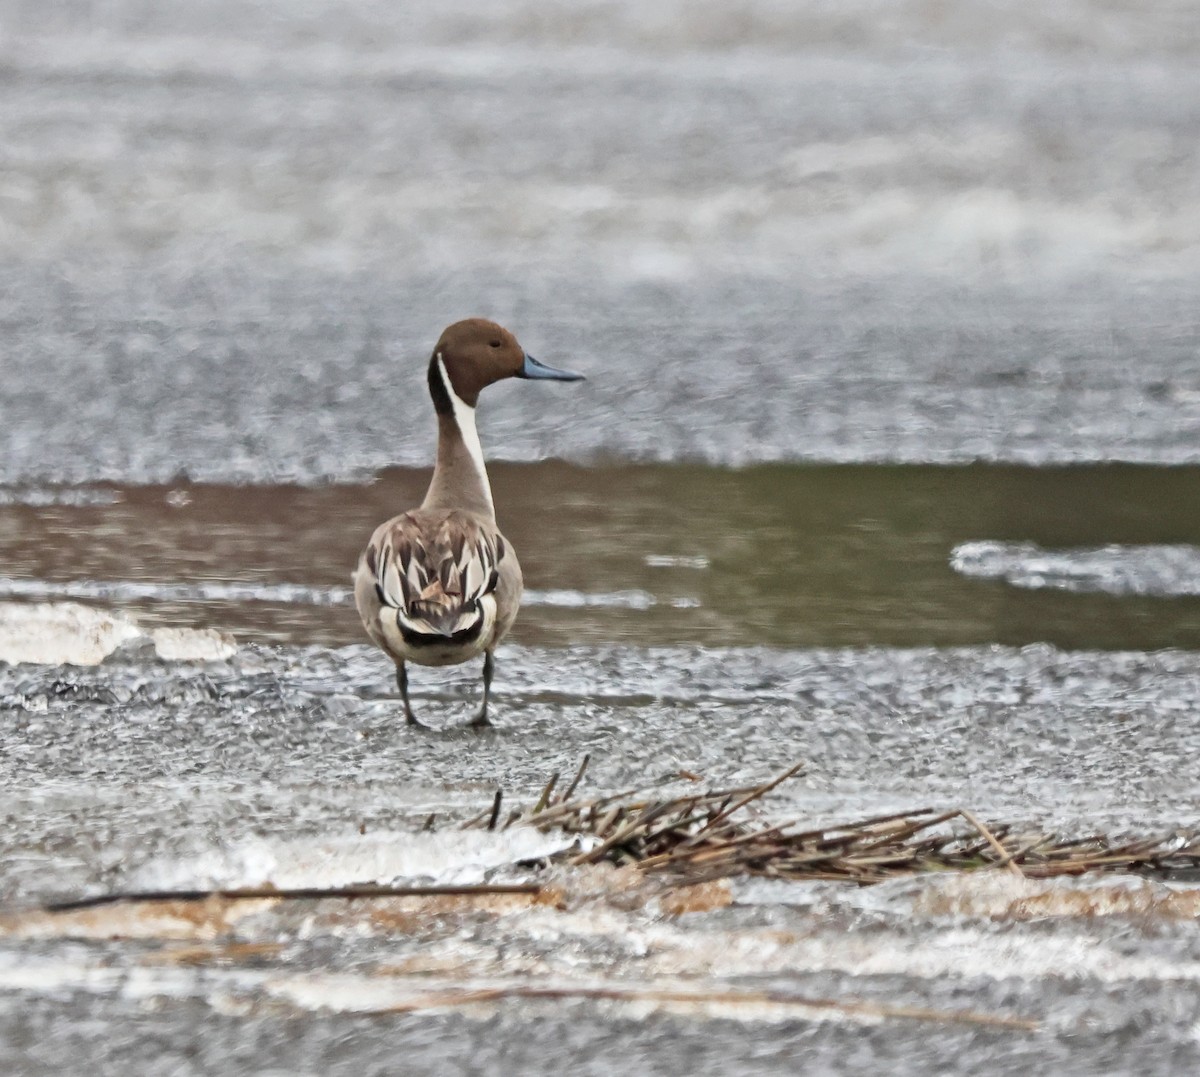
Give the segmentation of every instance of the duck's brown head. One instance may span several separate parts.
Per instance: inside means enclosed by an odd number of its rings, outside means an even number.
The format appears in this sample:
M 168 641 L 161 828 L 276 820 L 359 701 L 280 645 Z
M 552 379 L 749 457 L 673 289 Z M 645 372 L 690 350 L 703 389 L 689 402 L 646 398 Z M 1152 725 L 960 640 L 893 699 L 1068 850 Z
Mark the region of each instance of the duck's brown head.
M 444 330 L 431 356 L 428 377 L 431 396 L 439 413 L 452 413 L 453 405 L 449 393 L 468 406 L 475 407 L 482 388 L 509 377 L 571 381 L 584 379 L 581 375 L 545 366 L 525 353 L 511 332 L 494 322 L 480 318 L 471 318 L 452 324 Z

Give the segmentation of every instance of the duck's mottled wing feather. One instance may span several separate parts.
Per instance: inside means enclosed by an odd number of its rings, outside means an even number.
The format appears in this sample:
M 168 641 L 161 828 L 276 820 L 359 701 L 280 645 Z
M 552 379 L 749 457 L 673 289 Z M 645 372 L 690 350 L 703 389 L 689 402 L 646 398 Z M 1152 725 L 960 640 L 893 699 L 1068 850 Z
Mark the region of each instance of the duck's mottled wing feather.
M 413 605 L 438 604 L 447 613 L 472 612 L 480 599 L 496 589 L 503 546 L 498 534 L 483 527 L 469 515 L 456 512 L 432 521 L 413 513 L 398 518 L 384 538 L 378 552 L 372 547 L 367 556 L 368 569 L 373 567 L 380 601 L 404 612 L 413 612 Z
M 428 555 L 424 545 L 415 534 L 406 534 L 399 537 L 396 553 L 400 565 L 399 570 L 406 585 L 405 595 L 407 601 L 420 596 L 428 586 L 430 581 L 430 567 Z
M 494 554 L 487 544 L 480 540 L 469 554 L 465 551 L 459 563 L 460 575 L 464 594 L 479 594 L 483 592 L 494 560 Z
M 409 600 L 405 587 L 406 582 L 398 570 L 394 545 L 388 542 L 384 547 L 378 562 L 377 579 L 382 601 L 386 604 L 400 608 L 406 608 Z

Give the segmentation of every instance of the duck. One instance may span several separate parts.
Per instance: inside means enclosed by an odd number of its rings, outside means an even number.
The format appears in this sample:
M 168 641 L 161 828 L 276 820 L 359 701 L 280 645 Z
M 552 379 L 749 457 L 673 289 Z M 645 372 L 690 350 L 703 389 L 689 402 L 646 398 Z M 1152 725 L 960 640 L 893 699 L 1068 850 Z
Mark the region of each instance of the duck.
M 356 606 L 368 636 L 393 662 L 407 725 L 425 728 L 410 704 L 407 665 L 446 666 L 461 664 L 482 655 L 482 706 L 469 725 L 488 728 L 495 649 L 515 623 L 523 590 L 522 571 L 513 546 L 500 532 L 476 421 L 477 400 L 484 388 L 506 379 L 580 381 L 584 376 L 549 366 L 528 355 L 511 332 L 491 320 L 477 317 L 455 322 L 442 332 L 428 362 L 427 383 L 437 420 L 437 448 L 432 478 L 422 504 L 377 526 L 359 560 L 353 577 Z

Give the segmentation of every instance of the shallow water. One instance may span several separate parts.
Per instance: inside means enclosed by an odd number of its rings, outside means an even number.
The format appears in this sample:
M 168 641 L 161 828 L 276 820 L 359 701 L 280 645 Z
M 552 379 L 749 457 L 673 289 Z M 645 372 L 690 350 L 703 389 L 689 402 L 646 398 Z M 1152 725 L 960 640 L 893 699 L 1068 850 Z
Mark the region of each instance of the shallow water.
M 1184 554 L 1200 536 L 1196 469 L 1117 466 L 1060 468 L 851 466 L 763 466 L 729 470 L 680 465 L 589 467 L 544 463 L 491 467 L 502 526 L 521 556 L 529 592 L 513 639 L 531 646 L 593 643 L 809 646 L 947 646 L 1044 642 L 1075 649 L 1200 648 L 1200 560 Z M 251 639 L 341 645 L 363 638 L 349 593 L 349 575 L 374 525 L 421 498 L 428 473 L 393 469 L 369 485 L 245 487 L 180 484 L 168 487 L 9 488 L 0 509 L 0 597 L 78 599 L 124 608 L 151 624 L 212 625 Z M 1001 571 L 964 567 L 962 543 L 1033 543 L 1056 552 L 1060 577 L 1078 562 L 1072 593 L 1011 587 Z M 1130 572 L 1127 560 L 1150 558 L 1149 580 Z M 1114 546 L 1106 562 L 1086 551 L 1104 543 Z

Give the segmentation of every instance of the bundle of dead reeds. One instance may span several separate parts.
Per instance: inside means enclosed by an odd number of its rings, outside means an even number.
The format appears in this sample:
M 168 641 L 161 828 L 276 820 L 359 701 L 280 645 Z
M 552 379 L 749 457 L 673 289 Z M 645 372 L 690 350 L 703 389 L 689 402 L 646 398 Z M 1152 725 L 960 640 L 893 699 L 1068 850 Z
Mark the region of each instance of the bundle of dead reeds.
M 608 862 L 637 865 L 643 871 L 668 875 L 687 883 L 739 875 L 762 876 L 796 880 L 836 880 L 867 884 L 922 872 L 1003 868 L 1020 876 L 1043 877 L 1119 871 L 1169 877 L 1200 872 L 1200 832 L 1191 831 L 1134 840 L 1114 840 L 1100 834 L 1074 838 L 1023 830 L 1007 824 L 986 825 L 967 809 L 920 808 L 833 826 L 806 828 L 797 821 L 770 823 L 764 819 L 761 802 L 773 789 L 802 770 L 800 764 L 763 784 L 663 798 L 628 792 L 586 800 L 571 799 L 587 767 L 586 757 L 565 792 L 556 796 L 559 775 L 552 777 L 531 809 L 514 811 L 501 821 L 502 796 L 498 792 L 491 808 L 463 825 L 493 829 L 525 824 L 589 837 L 569 859 L 572 864 Z

